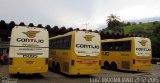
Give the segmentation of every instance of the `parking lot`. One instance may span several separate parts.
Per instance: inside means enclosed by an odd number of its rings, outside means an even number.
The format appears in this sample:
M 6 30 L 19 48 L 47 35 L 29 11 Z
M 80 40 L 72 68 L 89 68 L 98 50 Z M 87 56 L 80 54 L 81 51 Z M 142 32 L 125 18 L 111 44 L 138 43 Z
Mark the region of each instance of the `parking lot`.
M 129 83 L 147 83 L 159 83 L 160 81 L 160 65 L 155 65 L 154 63 L 153 68 L 151 71 L 139 72 L 132 72 L 122 71 L 118 70 L 119 71 L 104 70 L 103 68 L 100 74 L 92 75 L 73 76 L 69 76 L 67 75 L 54 73 L 51 71 L 50 71 L 46 73 L 39 74 L 27 75 L 17 75 L 11 76 L 9 75 L 7 70 L 8 66 L 7 65 L 3 66 L 1 66 L 1 70 L 2 74 L 1 75 L 1 79 L 2 83 L 7 83 L 7 81 L 13 81 L 9 83 L 113 83 L 111 82 L 118 83 L 124 82 Z

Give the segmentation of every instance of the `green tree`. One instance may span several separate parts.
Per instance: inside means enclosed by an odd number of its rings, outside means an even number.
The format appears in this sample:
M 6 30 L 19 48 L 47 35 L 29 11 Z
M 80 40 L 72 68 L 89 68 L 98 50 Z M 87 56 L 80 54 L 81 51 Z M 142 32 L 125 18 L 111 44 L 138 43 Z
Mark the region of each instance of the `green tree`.
M 113 14 L 109 14 L 111 15 L 107 17 L 109 18 L 106 20 L 107 22 L 115 20 L 119 20 L 120 22 L 120 19 L 121 21 L 120 16 L 117 16 Z
M 124 22 L 120 22 L 121 18 L 120 20 L 120 17 L 113 14 L 110 14 L 110 17 L 109 15 L 106 21 L 106 22 L 108 25 L 108 27 L 106 29 L 107 33 L 109 31 L 110 32 L 123 33 L 124 31 L 122 27 L 120 27 L 124 25 Z
M 108 25 L 108 28 L 112 28 L 118 26 L 122 25 L 121 24 L 120 19 L 120 17 L 113 14 L 110 14 L 110 16 L 108 16 L 108 19 L 106 21 Z

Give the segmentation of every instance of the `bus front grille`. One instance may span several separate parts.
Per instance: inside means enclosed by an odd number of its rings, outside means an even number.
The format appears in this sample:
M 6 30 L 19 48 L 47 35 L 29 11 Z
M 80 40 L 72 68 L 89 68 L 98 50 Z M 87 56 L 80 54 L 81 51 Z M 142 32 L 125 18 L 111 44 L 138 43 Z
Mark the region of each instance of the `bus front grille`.
M 67 62 L 63 62 L 63 71 L 68 72 L 69 72 L 69 63 Z
M 127 69 L 131 68 L 130 67 L 130 65 L 129 61 L 122 61 L 122 68 Z

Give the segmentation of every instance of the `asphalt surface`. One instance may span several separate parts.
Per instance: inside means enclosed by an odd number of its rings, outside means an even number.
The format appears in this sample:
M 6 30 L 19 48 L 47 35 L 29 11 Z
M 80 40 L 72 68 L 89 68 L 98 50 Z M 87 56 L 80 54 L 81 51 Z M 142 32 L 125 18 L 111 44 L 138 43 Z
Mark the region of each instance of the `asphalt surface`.
M 132 72 L 122 71 L 118 70 L 119 71 L 104 70 L 103 68 L 100 74 L 90 75 L 74 76 L 70 76 L 63 74 L 58 74 L 51 71 L 49 71 L 46 73 L 37 74 L 29 75 L 9 75 L 8 72 L 8 67 L 7 65 L 3 66 L 0 66 L 1 73 L 0 76 L 1 76 L 0 83 L 2 82 L 3 83 L 123 83 L 121 82 L 130 83 L 160 83 L 160 65 L 156 65 L 154 64 L 152 69 L 151 71 L 139 72 Z

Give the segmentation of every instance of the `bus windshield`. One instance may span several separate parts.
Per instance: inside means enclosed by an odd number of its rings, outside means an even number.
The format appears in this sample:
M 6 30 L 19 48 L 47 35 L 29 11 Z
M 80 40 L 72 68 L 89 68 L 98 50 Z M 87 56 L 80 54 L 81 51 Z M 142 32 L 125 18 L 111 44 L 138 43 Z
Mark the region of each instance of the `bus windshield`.
M 97 33 L 85 32 L 81 31 L 77 31 L 76 33 L 75 31 L 75 53 L 79 56 L 98 56 L 98 55 L 100 52 L 100 35 Z
M 147 38 L 137 37 L 135 39 L 135 52 L 137 56 L 150 56 L 151 54 L 151 44 L 150 39 Z
M 38 58 L 42 57 L 44 58 L 48 58 L 48 35 L 47 30 L 44 30 L 40 28 L 28 28 L 24 26 L 15 26 L 17 27 L 12 30 L 12 34 L 10 46 L 11 46 L 10 53 L 10 57 L 17 57 L 21 58 L 19 57 L 26 58 Z M 16 54 L 13 54 L 14 53 Z

